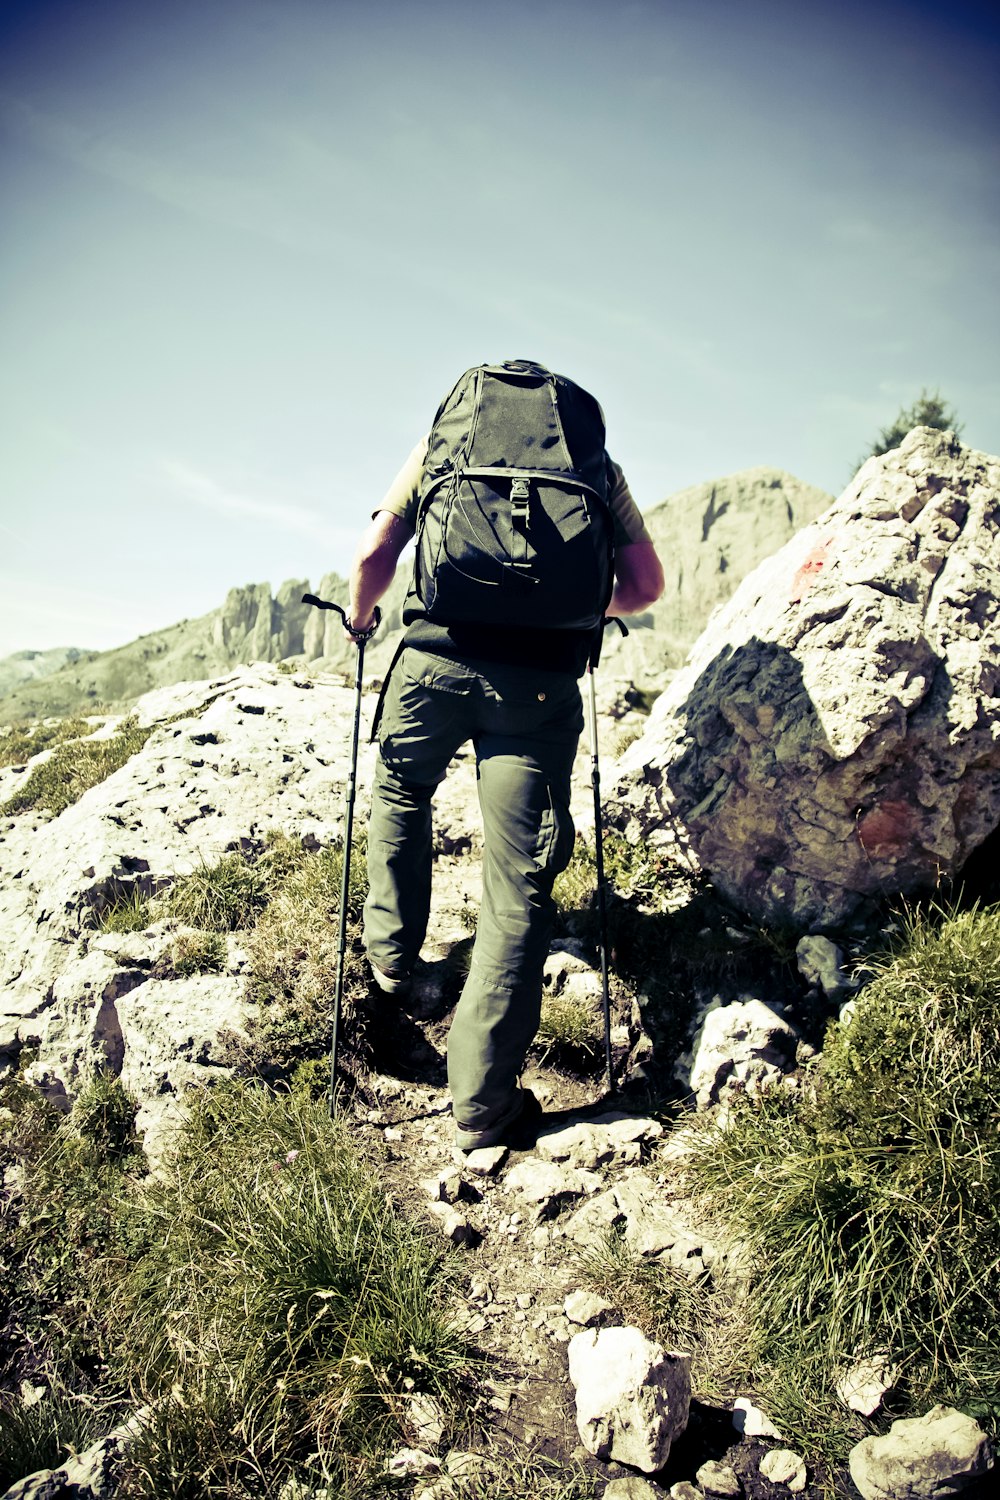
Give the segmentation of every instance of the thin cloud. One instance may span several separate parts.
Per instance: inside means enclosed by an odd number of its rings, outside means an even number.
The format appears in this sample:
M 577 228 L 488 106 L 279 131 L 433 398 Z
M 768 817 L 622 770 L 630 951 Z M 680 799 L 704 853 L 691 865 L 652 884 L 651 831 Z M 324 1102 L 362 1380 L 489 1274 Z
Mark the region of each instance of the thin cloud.
M 163 472 L 176 491 L 189 501 L 217 513 L 248 518 L 303 535 L 327 547 L 332 547 L 350 540 L 354 536 L 344 528 L 331 525 L 322 515 L 313 510 L 291 503 L 262 498 L 225 486 L 210 476 L 176 460 L 164 459 L 162 463 Z

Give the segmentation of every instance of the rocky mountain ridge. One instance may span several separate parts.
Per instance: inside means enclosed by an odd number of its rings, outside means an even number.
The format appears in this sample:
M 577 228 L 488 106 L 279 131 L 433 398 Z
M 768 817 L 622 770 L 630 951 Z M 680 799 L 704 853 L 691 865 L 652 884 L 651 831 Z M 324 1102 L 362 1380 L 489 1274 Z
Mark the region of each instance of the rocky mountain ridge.
M 336 614 L 319 612 L 301 603 L 309 581 L 286 580 L 272 597 L 269 583 L 233 587 L 218 610 L 147 634 L 123 646 L 101 653 L 66 653 L 66 662 L 54 670 L 26 672 L 24 657 L 54 668 L 53 653 L 21 653 L 0 663 L 0 723 L 121 706 L 158 687 L 219 674 L 250 661 L 277 662 L 291 658 L 325 671 L 350 670 L 351 656 Z M 645 512 L 646 523 L 664 561 L 668 584 L 661 602 L 633 623 L 629 641 L 609 640 L 606 648 L 618 675 L 628 675 L 646 691 L 659 691 L 666 671 L 679 666 L 714 608 L 727 598 L 744 575 L 829 503 L 830 496 L 776 469 L 756 468 L 682 491 Z M 401 610 L 409 573 L 407 552 L 383 606 L 384 622 L 366 657 L 373 673 L 384 671 L 393 655 L 401 626 Z M 335 573 L 327 573 L 314 590 L 320 597 L 346 602 L 347 584 Z

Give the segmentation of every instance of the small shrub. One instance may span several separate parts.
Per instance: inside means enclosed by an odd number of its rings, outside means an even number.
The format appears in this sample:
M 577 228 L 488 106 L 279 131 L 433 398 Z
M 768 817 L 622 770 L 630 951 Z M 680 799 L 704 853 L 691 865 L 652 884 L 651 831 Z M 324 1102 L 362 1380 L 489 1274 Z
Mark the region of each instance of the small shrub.
M 568 1054 L 577 1060 L 592 1061 L 602 1054 L 603 1042 L 602 1020 L 593 1008 L 576 999 L 559 996 L 543 996 L 539 1026 L 537 1035 L 546 1056 L 553 1053 L 558 1057 Z
M 700 1392 L 721 1395 L 730 1392 L 733 1382 L 745 1373 L 749 1361 L 750 1335 L 745 1310 L 729 1285 L 714 1285 L 708 1278 L 694 1281 L 668 1263 L 634 1253 L 618 1230 L 611 1230 L 602 1241 L 576 1249 L 573 1262 L 583 1284 L 605 1298 L 622 1318 L 668 1348 L 682 1349 L 692 1355 L 693 1382 Z
M 56 816 L 79 799 L 90 788 L 102 782 L 123 766 L 145 743 L 152 728 L 140 728 L 134 719 L 127 719 L 115 734 L 106 739 L 74 739 L 58 744 L 49 758 L 33 770 L 0 809 L 0 814 L 8 816 L 25 811 L 44 809 Z
M 272 1078 L 288 1076 L 297 1065 L 324 1052 L 329 1044 L 330 1018 L 336 983 L 340 904 L 343 873 L 342 850 L 334 845 L 295 861 L 248 940 L 250 963 L 247 995 L 258 1007 L 258 1015 L 248 1023 L 243 1066 Z M 352 851 L 350 884 L 348 894 L 348 944 L 345 956 L 345 993 L 367 994 L 368 969 L 355 931 L 367 889 L 364 847 L 359 842 Z
M 74 1103 L 70 1114 L 70 1122 L 84 1140 L 91 1143 L 103 1160 L 118 1161 L 137 1150 L 135 1123 L 137 1109 L 136 1102 L 127 1092 L 118 1078 L 105 1072 L 98 1072 L 84 1088 Z
M 177 938 L 171 949 L 171 963 L 176 975 L 183 977 L 203 972 L 223 972 L 229 959 L 225 936 L 221 933 L 209 932 L 205 933 L 186 933 Z
M 691 1163 L 696 1176 L 709 1191 L 723 1196 L 734 1228 L 761 1268 L 754 1294 L 762 1325 L 761 1353 L 769 1365 L 778 1421 L 808 1436 L 833 1411 L 834 1372 L 860 1352 L 884 1349 L 901 1369 L 911 1409 L 938 1398 L 974 1411 L 994 1427 L 1000 1417 L 1000 1380 L 995 1352 L 1000 1340 L 1000 1130 L 995 1103 L 1000 1044 L 996 1016 L 1000 995 L 1000 908 L 953 913 L 909 914 L 893 951 L 867 962 L 873 981 L 858 996 L 853 1017 L 833 1026 L 810 1087 L 791 1095 L 783 1090 L 735 1106 L 724 1129 L 710 1127 Z M 804 1409 L 805 1369 L 824 1413 Z
M 116 1080 L 98 1076 L 83 1092 L 72 1116 L 62 1117 L 19 1077 L 0 1091 L 5 1113 L 1 1159 L 16 1167 L 15 1186 L 0 1206 L 0 1319 L 6 1374 L 16 1377 L 23 1369 L 39 1370 L 68 1387 L 87 1386 L 103 1369 L 107 1351 L 108 1269 L 143 1248 L 146 1225 L 132 1190 L 145 1165 L 133 1137 L 135 1107 Z

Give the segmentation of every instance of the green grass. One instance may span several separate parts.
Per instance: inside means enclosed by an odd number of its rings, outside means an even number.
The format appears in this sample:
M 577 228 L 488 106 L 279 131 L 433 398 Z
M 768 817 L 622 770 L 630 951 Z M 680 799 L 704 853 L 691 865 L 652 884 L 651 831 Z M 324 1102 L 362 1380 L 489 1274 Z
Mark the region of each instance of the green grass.
M 313 1472 L 325 1482 L 342 1484 L 377 1474 L 400 1434 L 408 1390 L 421 1389 L 454 1406 L 470 1359 L 448 1311 L 451 1277 L 435 1243 L 395 1212 L 377 1175 L 356 1158 L 346 1129 L 332 1126 L 323 1107 L 301 1093 L 278 1096 L 260 1087 L 231 1086 L 197 1100 L 169 1179 L 149 1187 L 149 1207 L 161 1228 L 157 1243 L 118 1286 L 115 1338 L 130 1368 L 135 1398 L 159 1403 L 157 1418 L 134 1457 L 131 1495 L 251 1495 L 261 1473 L 279 1476 L 312 1457 Z
M 154 918 L 174 917 L 187 926 L 211 932 L 221 933 L 251 928 L 267 904 L 270 883 L 267 869 L 259 862 L 251 862 L 240 852 L 232 852 L 211 865 L 204 863 L 193 871 L 178 877 L 166 892 L 154 899 L 151 909 Z
M 226 967 L 228 955 L 224 934 L 211 932 L 197 932 L 180 935 L 173 944 L 171 951 L 171 963 L 175 973 L 181 977 L 203 972 L 214 973 L 222 972 Z
M 551 1058 L 574 1065 L 590 1066 L 603 1056 L 603 1018 L 596 1005 L 588 1005 L 572 997 L 543 995 L 537 1041 L 542 1050 L 543 1062 Z
M 150 900 L 137 884 L 118 892 L 108 905 L 101 910 L 97 918 L 97 924 L 99 932 L 122 934 L 144 930 L 153 919 L 150 910 Z
M 107 779 L 140 750 L 151 732 L 151 728 L 140 728 L 134 719 L 127 719 L 113 736 L 105 739 L 69 739 L 57 744 L 50 757 L 31 771 L 22 783 L 0 808 L 0 815 L 11 816 L 20 812 L 43 809 L 56 816 L 77 801 L 87 790 Z
M 0 1209 L 0 1310 L 5 1384 L 15 1389 L 25 1374 L 51 1391 L 39 1407 L 23 1408 L 11 1398 L 0 1403 L 7 1482 L 64 1457 L 67 1444 L 88 1440 L 142 1405 L 150 1417 L 116 1492 L 124 1497 L 276 1495 L 285 1476 L 298 1475 L 338 1496 L 377 1492 L 388 1454 L 403 1444 L 405 1405 L 412 1391 L 430 1392 L 442 1405 L 454 1430 L 464 1423 L 467 1388 L 474 1362 L 452 1315 L 458 1288 L 437 1237 L 401 1217 L 387 1197 L 380 1175 L 358 1157 L 346 1126 L 334 1126 L 305 1088 L 276 1094 L 262 1087 L 230 1084 L 193 1098 L 169 1163 L 156 1178 L 147 1177 L 133 1138 L 134 1108 L 114 1079 L 96 1078 L 66 1119 L 18 1079 L 2 1090 L 3 1165 L 18 1164 L 22 1176 Z
M 724 1127 L 708 1126 L 692 1161 L 700 1185 L 719 1200 L 758 1269 L 753 1299 L 760 1325 L 759 1355 L 777 1424 L 805 1441 L 832 1424 L 852 1428 L 833 1393 L 837 1371 L 856 1354 L 885 1349 L 902 1371 L 901 1401 L 907 1411 L 920 1411 L 937 1399 L 956 1404 L 996 1430 L 1000 1409 L 1000 1129 L 995 1084 L 1000 1071 L 1000 908 L 907 914 L 893 949 L 867 962 L 872 981 L 859 995 L 853 1017 L 832 1027 L 809 1086 L 793 1095 L 783 1090 L 737 1104 Z
M 49 721 L 38 724 L 29 729 L 15 726 L 0 735 L 0 769 L 13 765 L 22 765 L 34 756 L 66 741 L 79 739 L 91 735 L 97 726 L 81 715 Z
M 258 1006 L 242 1040 L 232 1038 L 233 1061 L 242 1071 L 257 1072 L 272 1079 L 287 1077 L 303 1062 L 325 1053 L 329 1046 L 331 1009 L 335 991 L 343 860 L 341 847 L 331 846 L 309 854 L 300 848 L 291 860 L 285 850 L 285 864 L 269 904 L 247 940 L 250 959 L 247 995 Z M 368 972 L 359 936 L 359 922 L 367 885 L 364 843 L 356 841 L 352 852 L 348 906 L 348 940 L 345 958 L 344 995 L 354 1001 L 368 994 Z

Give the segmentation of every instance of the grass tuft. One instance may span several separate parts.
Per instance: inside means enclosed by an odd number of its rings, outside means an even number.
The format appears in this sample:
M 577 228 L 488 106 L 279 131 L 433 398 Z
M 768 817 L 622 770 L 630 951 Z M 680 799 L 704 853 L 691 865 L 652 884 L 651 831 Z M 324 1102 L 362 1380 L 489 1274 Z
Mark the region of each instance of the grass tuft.
M 0 734 L 0 769 L 14 765 L 21 765 L 42 752 L 68 741 L 83 738 L 93 733 L 96 726 L 80 715 L 40 723 L 29 729 L 15 726 Z
M 377 1177 L 353 1153 L 346 1130 L 335 1126 L 304 1091 L 278 1097 L 259 1087 L 221 1087 L 196 1101 L 168 1179 L 149 1186 L 149 1202 L 163 1236 L 119 1286 L 117 1340 L 132 1372 L 136 1394 L 159 1411 L 134 1458 L 133 1495 L 250 1494 L 259 1474 L 280 1475 L 311 1456 L 325 1484 L 376 1471 L 400 1433 L 407 1392 L 418 1388 L 446 1401 L 455 1399 L 469 1357 L 446 1309 L 451 1276 L 425 1232 L 398 1217 Z
M 872 978 L 849 1018 L 833 1026 L 808 1088 L 792 1094 L 782 1090 L 736 1103 L 724 1125 L 707 1125 L 691 1168 L 705 1189 L 724 1198 L 730 1220 L 758 1268 L 753 1295 L 761 1326 L 760 1355 L 770 1372 L 771 1401 L 779 1424 L 805 1438 L 839 1415 L 833 1391 L 838 1370 L 863 1353 L 885 1350 L 902 1372 L 903 1402 L 914 1411 L 937 1399 L 957 1404 L 996 1430 L 1000 1414 L 1000 1126 L 995 1103 L 1000 1054 L 1000 908 L 907 914 L 893 950 L 867 962 Z
M 112 737 L 98 740 L 73 738 L 57 744 L 49 758 L 31 771 L 25 780 L 0 808 L 0 815 L 11 816 L 20 812 L 43 809 L 56 816 L 77 801 L 90 788 L 102 782 L 127 763 L 130 758 L 141 749 L 152 731 L 151 727 L 141 728 L 134 719 L 127 719 Z

